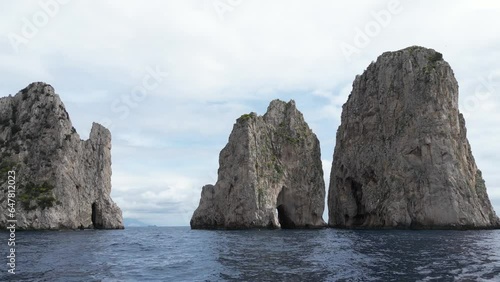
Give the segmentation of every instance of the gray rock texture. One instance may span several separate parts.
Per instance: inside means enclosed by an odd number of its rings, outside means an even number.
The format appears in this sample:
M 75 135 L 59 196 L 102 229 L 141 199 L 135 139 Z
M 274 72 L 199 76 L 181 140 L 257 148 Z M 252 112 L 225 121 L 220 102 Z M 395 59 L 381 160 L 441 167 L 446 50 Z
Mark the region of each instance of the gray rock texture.
M 441 54 L 433 50 L 420 47 L 410 47 L 403 50 L 383 53 L 375 63 L 371 63 L 362 75 L 356 77 L 352 92 L 344 105 L 334 153 L 328 202 L 330 226 L 354 228 L 445 228 L 458 229 L 498 227 L 500 223 L 489 200 L 480 170 L 476 166 L 466 134 L 465 121 L 458 108 L 458 84 L 448 63 L 443 60 Z
M 94 122 L 88 141 L 82 141 L 74 128 L 62 102 L 51 86 L 37 81 L 13 96 L 0 98 L 0 181 L 1 189 L 7 191 L 7 171 L 14 170 L 16 175 L 16 216 L 18 229 L 69 229 L 84 228 L 117 229 L 123 228 L 121 209 L 110 199 L 111 187 L 111 135 L 109 130 Z M 7 226 L 7 193 L 0 193 L 0 226 Z
M 218 179 L 215 185 L 207 185 L 203 187 L 199 206 L 194 213 L 190 223 L 193 229 L 211 229 L 215 228 L 234 229 L 257 228 L 315 228 L 325 226 L 322 216 L 324 209 L 325 190 L 319 144 L 317 137 L 308 126 L 302 115 L 296 108 L 294 100 L 287 103 L 275 99 L 270 104 L 265 116 L 258 116 L 254 113 L 242 115 L 234 126 L 227 145 L 220 153 L 219 162 Z

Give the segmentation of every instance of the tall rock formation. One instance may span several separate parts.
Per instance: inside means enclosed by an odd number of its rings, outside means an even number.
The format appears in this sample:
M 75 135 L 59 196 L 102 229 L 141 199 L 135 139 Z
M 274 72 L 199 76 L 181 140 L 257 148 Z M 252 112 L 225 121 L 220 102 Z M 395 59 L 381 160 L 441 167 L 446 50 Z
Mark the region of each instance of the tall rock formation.
M 433 50 L 420 47 L 410 47 L 399 51 L 384 53 L 359 76 L 354 80 L 352 93 L 343 108 L 341 123 L 337 132 L 337 141 L 333 158 L 328 204 L 329 208 L 329 225 L 337 227 L 391 228 L 490 228 L 500 226 L 488 197 L 481 172 L 476 166 L 466 134 L 465 121 L 458 108 L 458 84 L 448 63 L 443 60 L 441 54 Z
M 81 228 L 118 229 L 123 228 L 121 209 L 110 199 L 111 185 L 111 136 L 110 131 L 95 122 L 92 127 L 89 140 L 82 141 L 72 124 L 63 104 L 51 85 L 39 82 L 31 84 L 14 96 L 0 98 L 0 184 L 3 190 L 7 191 L 7 171 L 14 170 L 16 177 L 16 208 L 17 228 L 22 229 L 72 229 Z M 0 193 L 0 226 L 7 226 L 7 193 Z
M 218 179 L 215 185 L 207 185 L 203 187 L 199 206 L 193 214 L 190 225 L 194 229 L 205 229 L 220 228 L 235 229 L 268 227 L 273 228 L 306 228 L 323 227 L 325 223 L 322 218 L 324 207 L 325 192 L 319 142 L 316 136 L 308 126 L 302 115 L 296 108 L 294 100 L 287 103 L 275 99 L 270 104 L 265 116 L 258 116 L 254 113 L 242 115 L 234 126 L 227 145 L 220 153 Z

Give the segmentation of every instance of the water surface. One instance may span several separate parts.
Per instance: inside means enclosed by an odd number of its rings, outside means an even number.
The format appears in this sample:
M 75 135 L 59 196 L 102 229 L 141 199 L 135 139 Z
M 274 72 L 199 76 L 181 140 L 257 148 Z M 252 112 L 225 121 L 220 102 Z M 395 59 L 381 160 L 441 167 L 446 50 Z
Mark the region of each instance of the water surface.
M 500 281 L 500 230 L 480 231 L 378 231 L 325 229 L 321 230 L 276 230 L 214 231 L 192 230 L 187 227 L 162 227 L 156 228 L 129 228 L 125 230 L 44 231 L 17 232 L 17 275 L 6 274 L 7 268 L 5 263 L 0 276 L 0 280 L 25 281 Z M 7 233 L 0 233 L 5 243 L 2 249 L 3 258 L 7 256 Z

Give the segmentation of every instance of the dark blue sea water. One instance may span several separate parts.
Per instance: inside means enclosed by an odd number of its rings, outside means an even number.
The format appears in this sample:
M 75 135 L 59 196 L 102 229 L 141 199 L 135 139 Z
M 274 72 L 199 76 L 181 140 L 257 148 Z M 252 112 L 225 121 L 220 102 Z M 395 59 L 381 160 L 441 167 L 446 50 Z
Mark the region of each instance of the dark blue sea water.
M 166 228 L 129 228 L 125 230 L 99 231 L 90 230 L 86 231 L 17 232 L 17 275 L 7 274 L 6 258 L 0 277 L 1 281 L 220 281 L 500 281 L 500 230 L 490 231 L 361 231 L 326 229 L 320 230 L 201 231 L 182 227 Z M 0 233 L 3 243 L 2 250 L 3 258 L 7 256 L 7 233 Z

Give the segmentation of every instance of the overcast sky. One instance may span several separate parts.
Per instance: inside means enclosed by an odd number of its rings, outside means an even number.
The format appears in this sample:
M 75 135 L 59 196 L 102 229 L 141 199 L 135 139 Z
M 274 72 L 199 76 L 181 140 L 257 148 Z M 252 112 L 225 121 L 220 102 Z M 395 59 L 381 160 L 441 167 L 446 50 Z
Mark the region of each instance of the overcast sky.
M 202 185 L 216 182 L 219 152 L 225 145 L 236 118 L 251 111 L 263 114 L 271 100 L 278 98 L 286 101 L 293 99 L 320 140 L 326 180 L 328 184 L 336 131 L 340 120 L 341 107 L 351 90 L 354 78 L 382 53 L 415 45 L 425 46 L 441 52 L 453 68 L 460 87 L 460 107 L 466 118 L 469 139 L 476 161 L 484 176 L 490 197 L 498 214 L 500 210 L 500 129 L 498 125 L 500 118 L 500 2 L 492 0 L 464 1 L 311 1 L 277 0 L 99 1 L 56 0 L 22 1 L 0 0 L 0 96 L 14 94 L 35 80 L 50 83 L 61 97 L 80 136 L 87 139 L 93 120 L 110 127 L 113 136 L 112 197 L 123 210 L 124 217 L 159 225 L 187 225 L 199 201 Z

